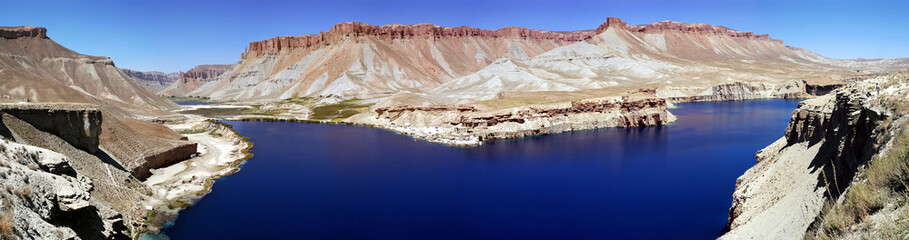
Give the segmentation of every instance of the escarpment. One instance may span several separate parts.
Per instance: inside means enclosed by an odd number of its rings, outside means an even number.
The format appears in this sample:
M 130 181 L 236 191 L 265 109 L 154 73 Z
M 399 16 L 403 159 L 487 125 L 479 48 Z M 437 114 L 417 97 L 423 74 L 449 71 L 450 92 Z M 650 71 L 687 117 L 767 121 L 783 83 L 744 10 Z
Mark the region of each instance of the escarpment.
M 737 180 L 729 217 L 729 232 L 724 235 L 724 239 L 761 238 L 790 239 L 803 237 L 809 226 L 818 216 L 825 201 L 838 198 L 848 187 L 861 166 L 870 160 L 875 153 L 881 135 L 877 127 L 882 120 L 888 117 L 886 112 L 874 106 L 868 97 L 876 97 L 873 82 L 859 82 L 845 87 L 825 96 L 803 101 L 793 113 L 789 124 L 785 131 L 785 136 L 756 154 L 757 163 Z
M 686 32 L 696 34 L 710 34 L 721 35 L 731 37 L 762 40 L 769 41 L 776 43 L 782 44 L 784 41 L 770 38 L 768 34 L 755 34 L 752 32 L 747 32 L 730 29 L 722 26 L 715 26 L 708 24 L 700 24 L 684 23 L 672 21 L 664 21 L 643 25 L 630 25 L 616 17 L 608 17 L 606 21 L 595 30 L 599 34 L 610 28 L 620 28 L 631 32 L 642 33 L 660 33 L 668 31 Z
M 181 73 L 180 76 L 181 78 L 196 79 L 204 79 L 206 80 L 215 78 L 227 71 L 231 69 L 231 65 L 208 64 L 210 65 L 200 65 L 193 68 L 186 72 Z
M 594 32 L 590 30 L 566 32 L 556 32 L 518 27 L 507 27 L 495 30 L 480 29 L 466 26 L 456 27 L 443 27 L 427 23 L 412 25 L 405 25 L 397 24 L 378 26 L 356 22 L 347 22 L 337 24 L 328 31 L 315 35 L 290 36 L 278 37 L 262 41 L 251 42 L 246 52 L 241 55 L 242 59 L 255 58 L 270 54 L 274 54 L 284 51 L 302 48 L 319 47 L 334 44 L 345 38 L 356 39 L 361 36 L 371 36 L 385 40 L 415 38 L 427 38 L 431 39 L 438 38 L 461 37 L 498 38 L 516 38 L 536 40 L 550 40 L 558 42 L 575 42 L 585 40 L 593 36 Z
M 47 38 L 47 29 L 42 27 L 26 26 L 19 26 L 17 27 L 0 27 L 0 37 L 7 39 L 12 39 L 28 37 L 37 38 Z
M 78 104 L 61 104 L 49 105 L 27 104 L 0 104 L 0 113 L 11 115 L 30 124 L 40 130 L 46 132 L 53 134 L 61 138 L 71 145 L 90 153 L 96 153 L 100 144 L 99 139 L 101 132 L 102 115 L 100 110 L 93 106 Z M 4 136 L 10 138 L 12 136 Z

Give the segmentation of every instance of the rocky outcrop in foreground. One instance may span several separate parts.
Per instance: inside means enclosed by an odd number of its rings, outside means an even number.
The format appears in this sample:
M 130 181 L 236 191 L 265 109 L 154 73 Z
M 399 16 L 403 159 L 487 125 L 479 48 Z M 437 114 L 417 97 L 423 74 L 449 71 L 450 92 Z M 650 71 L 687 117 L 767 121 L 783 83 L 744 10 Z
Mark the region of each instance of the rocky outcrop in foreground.
M 159 142 L 149 142 L 150 136 L 131 130 L 135 123 L 125 124 L 126 120 L 113 117 L 102 118 L 102 112 L 97 106 L 81 104 L 1 104 L 0 109 L 0 184 L 3 203 L 0 207 L 0 232 L 4 239 L 128 239 L 145 227 L 146 210 L 152 191 L 138 179 L 146 169 L 167 166 L 175 161 L 188 158 L 196 149 L 195 144 L 186 142 L 173 145 L 159 136 Z M 137 169 L 131 164 L 140 164 Z
M 880 125 L 881 121 L 890 117 L 890 112 L 880 107 L 879 94 L 874 88 L 883 80 L 876 79 L 852 84 L 825 96 L 803 101 L 795 111 L 783 137 L 756 154 L 757 163 L 737 180 L 729 217 L 729 231 L 721 238 L 728 239 L 792 239 L 803 238 L 810 225 L 815 222 L 826 200 L 836 200 L 847 189 L 864 164 L 870 160 L 883 140 Z

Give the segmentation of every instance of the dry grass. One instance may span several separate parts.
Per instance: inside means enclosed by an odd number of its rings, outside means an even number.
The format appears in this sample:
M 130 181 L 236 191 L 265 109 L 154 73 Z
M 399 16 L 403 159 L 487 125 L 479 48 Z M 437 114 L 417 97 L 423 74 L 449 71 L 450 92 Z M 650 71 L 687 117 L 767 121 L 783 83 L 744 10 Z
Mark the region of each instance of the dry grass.
M 8 196 L 3 196 L 3 211 L 0 211 L 0 235 L 4 239 L 16 239 L 15 232 L 14 233 L 13 213 L 12 204 L 10 199 L 6 198 Z
M 17 196 L 18 196 L 23 199 L 27 199 L 31 197 L 32 191 L 31 187 L 26 185 L 26 186 L 20 189 L 16 189 L 12 190 L 12 193 Z
M 900 209 L 896 213 L 898 221 L 880 228 L 880 234 L 903 239 L 909 238 L 909 199 L 909 161 L 909 123 L 903 123 L 900 127 L 901 131 L 892 138 L 892 145 L 886 153 L 876 155 L 866 167 L 864 171 L 865 181 L 859 181 L 852 185 L 844 195 L 845 199 L 840 204 L 832 201 L 827 203 L 820 215 L 820 220 L 809 231 L 807 235 L 809 239 L 832 239 L 841 238 L 844 233 L 849 232 L 851 227 L 856 224 L 865 221 L 868 217 L 884 208 L 889 204 L 894 204 L 896 209 Z
M 5 213 L 0 213 L 0 226 L 0 235 L 2 235 L 4 240 L 5 239 L 16 239 L 16 238 L 13 227 L 12 216 L 9 215 L 11 214 Z

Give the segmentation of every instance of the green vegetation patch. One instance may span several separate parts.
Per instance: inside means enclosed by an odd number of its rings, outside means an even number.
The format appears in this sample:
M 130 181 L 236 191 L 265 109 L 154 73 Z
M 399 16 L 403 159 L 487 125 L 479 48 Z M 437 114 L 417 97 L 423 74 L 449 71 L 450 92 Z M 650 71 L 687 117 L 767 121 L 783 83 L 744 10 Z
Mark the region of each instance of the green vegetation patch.
M 247 108 L 199 108 L 196 109 L 180 111 L 180 113 L 189 114 L 199 115 L 207 117 L 212 117 L 212 118 L 228 116 L 233 116 L 246 114 L 249 109 Z
M 313 108 L 313 113 L 310 119 L 315 120 L 324 120 L 339 121 L 345 119 L 362 112 L 368 111 L 372 104 L 366 104 L 360 103 L 360 100 L 354 99 L 346 100 L 338 103 L 318 106 Z

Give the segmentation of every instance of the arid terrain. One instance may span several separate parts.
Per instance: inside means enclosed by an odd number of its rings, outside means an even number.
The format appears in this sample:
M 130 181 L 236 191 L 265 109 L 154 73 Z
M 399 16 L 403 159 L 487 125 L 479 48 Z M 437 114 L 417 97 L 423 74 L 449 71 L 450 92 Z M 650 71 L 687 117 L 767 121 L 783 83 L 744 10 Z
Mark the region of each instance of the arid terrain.
M 551 31 L 512 27 L 491 30 L 468 27 L 445 27 L 429 24 L 376 26 L 357 22 L 340 23 L 321 34 L 277 37 L 251 43 L 234 65 L 201 65 L 181 73 L 143 72 L 119 68 L 109 58 L 80 54 L 54 42 L 43 27 L 0 27 L 0 176 L 2 203 L 0 222 L 1 239 L 32 238 L 63 239 L 126 239 L 152 233 L 211 190 L 214 179 L 237 171 L 252 145 L 229 126 L 216 120 L 270 120 L 354 124 L 386 129 L 434 143 L 471 147 L 489 141 L 596 128 L 659 126 L 675 122 L 674 103 L 701 101 L 728 101 L 774 98 L 807 98 L 794 113 L 786 135 L 757 154 L 757 164 L 738 180 L 725 239 L 830 237 L 887 238 L 900 235 L 906 224 L 905 167 L 907 80 L 908 59 L 846 60 L 826 58 L 805 49 L 791 47 L 769 36 L 711 25 L 666 21 L 634 26 L 612 17 L 584 31 Z M 178 106 L 171 99 L 206 101 L 212 105 Z M 898 167 L 875 167 L 876 162 L 886 163 L 895 154 L 903 160 Z M 884 195 L 873 195 L 869 189 L 884 191 Z

